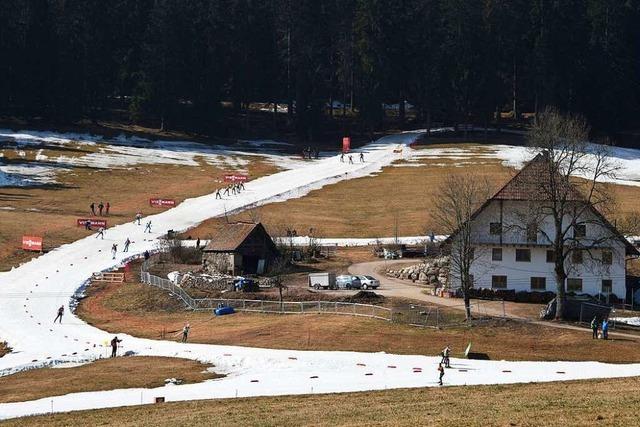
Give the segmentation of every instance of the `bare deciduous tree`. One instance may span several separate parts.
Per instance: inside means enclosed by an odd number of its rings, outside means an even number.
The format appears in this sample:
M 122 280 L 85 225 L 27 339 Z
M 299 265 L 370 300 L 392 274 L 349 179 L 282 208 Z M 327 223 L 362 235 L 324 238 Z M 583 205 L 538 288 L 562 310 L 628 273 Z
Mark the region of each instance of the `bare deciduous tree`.
M 538 118 L 529 135 L 529 145 L 537 152 L 542 165 L 536 169 L 536 182 L 532 189 L 533 195 L 528 212 L 528 223 L 537 224 L 537 232 L 543 236 L 553 252 L 554 270 L 557 292 L 556 318 L 561 319 L 564 315 L 564 304 L 568 271 L 571 267 L 571 255 L 578 251 L 589 253 L 594 249 L 603 247 L 615 237 L 608 233 L 602 233 L 585 236 L 581 230 L 588 225 L 597 229 L 607 230 L 610 226 L 604 215 L 606 208 L 611 202 L 611 192 L 606 191 L 605 182 L 615 177 L 617 166 L 610 158 L 608 144 L 588 144 L 589 128 L 582 117 L 571 114 L 563 114 L 554 108 L 547 108 Z M 542 224 L 552 224 L 546 231 Z
M 472 215 L 487 198 L 489 185 L 483 178 L 471 175 L 451 175 L 445 178 L 438 192 L 438 196 L 434 201 L 434 208 L 433 217 L 435 221 L 443 231 L 451 236 L 447 241 L 450 247 L 450 276 L 460 281 L 460 288 L 464 301 L 467 320 L 471 320 L 470 291 L 473 287 L 473 281 L 470 273 L 471 267 L 479 255 L 479 251 L 475 249 L 474 234 L 472 223 Z

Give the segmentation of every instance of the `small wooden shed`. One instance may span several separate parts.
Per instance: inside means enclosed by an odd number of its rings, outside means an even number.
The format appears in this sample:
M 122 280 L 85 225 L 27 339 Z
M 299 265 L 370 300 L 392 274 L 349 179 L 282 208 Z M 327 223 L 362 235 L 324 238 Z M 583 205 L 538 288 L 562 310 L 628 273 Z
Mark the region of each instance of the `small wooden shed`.
M 277 249 L 272 239 L 261 223 L 251 223 L 239 222 L 222 224 L 215 229 L 208 243 L 203 250 L 202 263 L 204 270 L 210 273 L 219 273 L 235 275 L 250 274 L 263 274 L 277 255 Z

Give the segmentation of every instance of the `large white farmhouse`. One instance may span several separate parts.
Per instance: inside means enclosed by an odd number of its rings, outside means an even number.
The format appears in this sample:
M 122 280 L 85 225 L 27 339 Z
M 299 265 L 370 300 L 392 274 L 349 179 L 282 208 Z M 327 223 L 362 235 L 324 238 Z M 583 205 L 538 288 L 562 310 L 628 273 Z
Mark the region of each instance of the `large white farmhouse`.
M 552 217 L 537 214 L 540 204 L 545 203 L 540 193 L 541 168 L 547 167 L 541 153 L 523 167 L 519 173 L 486 202 L 471 216 L 470 241 L 473 248 L 473 260 L 470 267 L 471 280 L 475 288 L 505 289 L 519 291 L 555 291 L 554 256 L 551 243 L 555 235 Z M 640 254 L 610 222 L 591 205 L 585 209 L 581 209 L 580 218 L 565 217 L 562 228 L 570 237 L 571 250 L 566 250 L 567 292 L 611 295 L 624 299 L 626 294 L 626 258 Z M 452 267 L 449 280 L 453 287 L 461 286 L 460 274 Z M 585 201 L 572 189 L 576 205 Z M 456 232 L 448 240 L 455 244 Z

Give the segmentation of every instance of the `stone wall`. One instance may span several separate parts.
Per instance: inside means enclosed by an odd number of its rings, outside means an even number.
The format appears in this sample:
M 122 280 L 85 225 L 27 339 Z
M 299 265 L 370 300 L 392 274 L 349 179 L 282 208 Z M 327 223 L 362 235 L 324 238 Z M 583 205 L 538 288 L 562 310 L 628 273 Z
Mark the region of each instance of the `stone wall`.
M 448 280 L 450 265 L 450 261 L 449 257 L 441 257 L 430 259 L 422 263 L 406 267 L 396 270 L 390 269 L 386 270 L 386 275 L 392 277 L 406 280 L 410 280 L 421 284 L 433 286 L 437 288 L 444 287 L 448 287 Z

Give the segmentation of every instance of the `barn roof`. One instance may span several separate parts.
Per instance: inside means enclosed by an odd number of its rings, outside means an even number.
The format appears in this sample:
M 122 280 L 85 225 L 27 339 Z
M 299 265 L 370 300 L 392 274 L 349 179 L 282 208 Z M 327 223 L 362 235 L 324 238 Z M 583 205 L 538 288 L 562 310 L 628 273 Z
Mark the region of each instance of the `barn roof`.
M 238 249 L 238 248 L 254 230 L 261 229 L 266 234 L 263 226 L 259 223 L 251 223 L 239 222 L 237 223 L 227 223 L 218 225 L 212 233 L 209 243 L 205 246 L 204 251 L 221 252 L 232 252 Z

